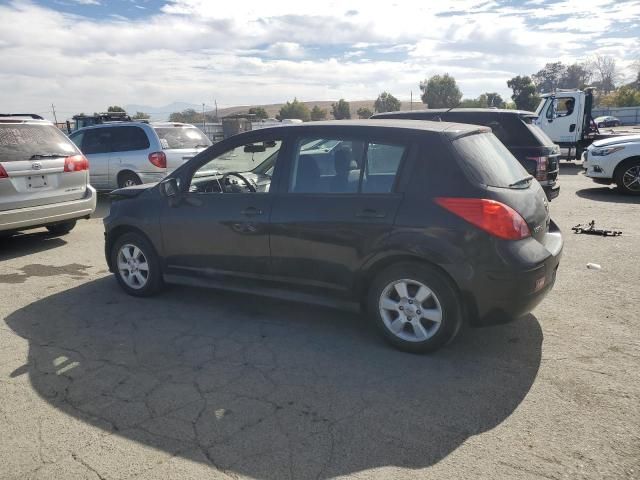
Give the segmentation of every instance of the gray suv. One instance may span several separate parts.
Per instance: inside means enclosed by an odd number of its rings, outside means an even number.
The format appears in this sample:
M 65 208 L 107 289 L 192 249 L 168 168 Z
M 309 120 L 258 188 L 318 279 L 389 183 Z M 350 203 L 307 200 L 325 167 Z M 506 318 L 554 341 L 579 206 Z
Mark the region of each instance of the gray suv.
M 171 122 L 153 123 L 124 121 L 100 124 L 77 130 L 70 135 L 70 139 L 79 147 L 89 160 L 91 165 L 91 183 L 97 190 L 109 190 L 141 184 L 158 182 L 168 174 L 201 151 L 211 145 L 211 141 L 197 127 L 188 124 Z
M 53 124 L 36 115 L 12 115 L 0 114 L 0 234 L 4 236 L 20 230 L 45 226 L 54 234 L 64 234 L 72 230 L 78 218 L 87 218 L 94 212 L 96 205 L 96 192 L 89 184 L 88 161 L 71 141 Z

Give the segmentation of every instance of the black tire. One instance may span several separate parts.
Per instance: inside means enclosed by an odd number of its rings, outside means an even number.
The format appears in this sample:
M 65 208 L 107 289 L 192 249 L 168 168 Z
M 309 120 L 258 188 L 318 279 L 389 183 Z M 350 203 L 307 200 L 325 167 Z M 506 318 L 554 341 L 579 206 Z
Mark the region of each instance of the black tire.
M 403 262 L 388 267 L 377 275 L 372 282 L 369 289 L 367 299 L 367 309 L 369 314 L 375 321 L 386 340 L 400 350 L 412 353 L 424 353 L 434 351 L 451 341 L 459 331 L 462 321 L 462 315 L 458 291 L 452 281 L 443 273 L 436 268 L 426 264 Z M 433 332 L 426 340 L 408 340 L 397 336 L 417 332 L 412 325 L 405 323 L 403 329 L 397 334 L 392 332 L 381 312 L 380 304 L 382 296 L 393 290 L 390 286 L 395 282 L 403 279 L 418 282 L 425 286 L 432 291 L 433 295 L 420 303 L 414 296 L 414 302 L 419 302 L 408 308 L 421 308 L 425 310 L 432 308 L 426 304 L 430 302 L 440 309 L 441 319 L 439 325 L 428 320 L 426 327 L 423 319 L 419 320 L 425 331 Z M 409 293 L 408 298 L 416 294 L 416 290 Z M 417 285 L 410 285 L 409 290 L 417 287 Z
M 122 235 L 116 239 L 111 248 L 110 259 L 116 279 L 125 292 L 133 296 L 142 297 L 151 296 L 159 292 L 164 285 L 160 265 L 159 259 L 153 247 L 145 237 L 135 232 L 130 232 Z M 128 245 L 133 246 L 140 250 L 143 256 L 137 258 L 146 260 L 147 267 L 146 282 L 142 286 L 135 288 L 129 284 L 124 278 L 130 276 L 131 271 L 125 272 L 121 272 L 118 266 L 118 257 L 122 248 Z M 144 277 L 144 272 L 141 267 L 138 271 Z
M 143 184 L 141 180 L 135 173 L 129 171 L 125 171 L 118 175 L 118 184 L 119 188 L 124 188 L 130 186 Z
M 76 224 L 76 220 L 73 220 L 65 222 L 46 226 L 46 227 L 49 232 L 54 235 L 64 235 L 70 232 L 74 228 Z
M 629 188 L 625 183 L 625 174 L 640 174 L 640 158 L 636 157 L 625 160 L 618 165 L 615 170 L 613 179 L 616 184 L 619 191 L 629 195 L 640 195 L 640 183 L 636 182 L 633 188 L 637 188 L 635 189 Z

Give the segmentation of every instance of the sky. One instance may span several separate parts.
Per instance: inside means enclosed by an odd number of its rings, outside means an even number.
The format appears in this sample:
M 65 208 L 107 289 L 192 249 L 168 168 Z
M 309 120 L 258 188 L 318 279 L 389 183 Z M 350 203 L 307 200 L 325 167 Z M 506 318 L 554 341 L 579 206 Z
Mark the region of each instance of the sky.
M 568 63 L 587 60 L 597 54 L 614 56 L 624 78 L 632 79 L 632 63 L 640 58 L 640 1 L 574 0 L 499 0 L 413 1 L 391 0 L 379 3 L 368 0 L 317 1 L 263 0 L 221 1 L 211 0 L 0 0 L 0 110 L 15 112 L 37 112 L 51 119 L 51 103 L 55 104 L 59 120 L 80 112 L 104 111 L 108 105 L 138 104 L 158 107 L 175 102 L 225 106 L 278 103 L 297 98 L 302 101 L 347 99 L 352 100 L 375 99 L 380 92 L 388 91 L 402 100 L 419 100 L 419 82 L 435 74 L 450 73 L 457 81 L 466 99 L 497 90 L 506 99 L 511 93 L 505 82 L 514 75 L 533 74 L 550 61 Z

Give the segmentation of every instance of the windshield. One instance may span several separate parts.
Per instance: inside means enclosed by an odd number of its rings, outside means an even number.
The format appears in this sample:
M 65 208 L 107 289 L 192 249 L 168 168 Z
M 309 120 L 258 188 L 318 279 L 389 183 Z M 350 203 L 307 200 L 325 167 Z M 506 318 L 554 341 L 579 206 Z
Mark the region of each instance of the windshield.
M 20 124 L 6 124 L 0 126 L 0 162 L 7 162 L 28 160 L 35 156 L 49 156 L 53 155 L 62 157 L 76 154 L 77 150 L 75 146 L 59 129 L 52 125 Z
M 511 188 L 517 188 L 514 184 L 528 177 L 528 173 L 496 136 L 491 133 L 482 133 L 465 136 L 451 142 L 462 159 L 462 166 L 478 183 L 494 187 Z M 520 188 L 526 188 L 529 184 L 525 182 L 516 186 Z
M 217 173 L 240 172 L 252 172 L 269 175 L 274 162 L 281 145 L 281 141 L 270 143 L 265 145 L 261 143 L 253 145 L 264 146 L 265 151 L 261 152 L 248 152 L 244 150 L 250 146 L 241 146 L 223 153 L 203 166 L 196 172 L 196 176 L 213 175 Z
M 212 143 L 206 135 L 200 129 L 190 126 L 192 127 L 154 127 L 154 129 L 158 135 L 163 149 L 185 149 L 210 146 Z

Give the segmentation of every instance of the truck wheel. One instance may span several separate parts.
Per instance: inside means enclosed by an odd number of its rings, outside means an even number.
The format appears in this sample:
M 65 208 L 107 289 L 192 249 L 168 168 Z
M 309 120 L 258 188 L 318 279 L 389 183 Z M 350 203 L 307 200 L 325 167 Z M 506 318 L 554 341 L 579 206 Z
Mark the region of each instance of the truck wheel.
M 373 317 L 386 340 L 400 350 L 413 353 L 423 353 L 433 351 L 441 347 L 453 339 L 457 333 L 462 322 L 462 318 L 457 290 L 450 280 L 438 270 L 425 264 L 407 263 L 403 262 L 389 267 L 376 276 L 369 289 L 367 301 L 368 313 Z
M 54 235 L 64 235 L 70 232 L 74 228 L 76 224 L 76 220 L 46 226 L 47 230 Z
M 623 193 L 633 195 L 640 195 L 640 158 L 633 158 L 623 161 L 616 169 L 614 175 L 614 180 L 619 190 Z

